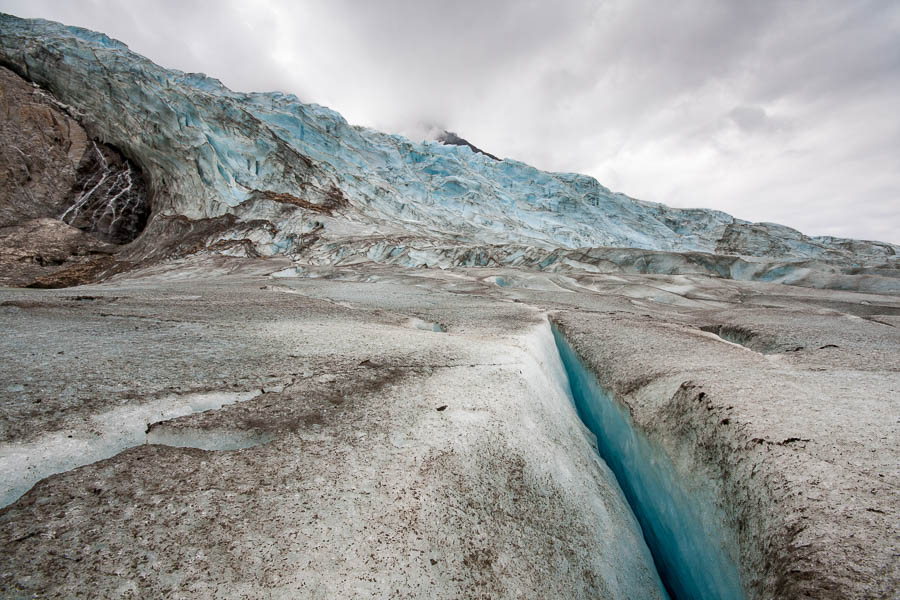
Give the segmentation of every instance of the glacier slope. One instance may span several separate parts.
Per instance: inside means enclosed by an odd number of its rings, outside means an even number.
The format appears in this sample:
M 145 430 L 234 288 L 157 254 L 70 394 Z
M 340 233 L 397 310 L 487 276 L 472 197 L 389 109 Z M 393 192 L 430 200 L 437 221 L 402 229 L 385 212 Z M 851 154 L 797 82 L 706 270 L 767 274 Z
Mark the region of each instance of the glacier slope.
M 327 241 L 342 248 L 326 258 L 338 263 L 359 240 L 413 236 L 433 244 L 460 249 L 471 246 L 519 245 L 534 252 L 601 247 L 622 247 L 661 251 L 737 255 L 784 261 L 818 260 L 855 268 L 894 261 L 899 249 L 891 244 L 808 237 L 788 227 L 743 222 L 717 210 L 676 209 L 615 194 L 590 177 L 571 173 L 547 173 L 511 159 L 498 161 L 465 146 L 413 141 L 349 124 L 336 112 L 283 93 L 239 93 L 204 75 L 165 69 L 128 50 L 126 45 L 98 33 L 41 20 L 24 20 L 4 14 L 0 18 L 0 63 L 51 91 L 93 136 L 113 144 L 143 169 L 152 190 L 153 217 L 144 240 L 134 246 L 130 257 L 145 258 L 178 218 L 214 221 L 203 244 L 243 255 L 289 255 L 303 262 L 306 250 Z M 366 251 L 355 254 L 357 260 L 374 260 Z

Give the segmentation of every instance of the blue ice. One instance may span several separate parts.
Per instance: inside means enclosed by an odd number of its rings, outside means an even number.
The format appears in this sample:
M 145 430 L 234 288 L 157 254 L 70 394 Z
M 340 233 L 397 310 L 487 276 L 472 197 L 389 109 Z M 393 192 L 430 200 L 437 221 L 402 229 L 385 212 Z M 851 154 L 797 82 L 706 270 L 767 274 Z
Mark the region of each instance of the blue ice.
M 584 365 L 560 332 L 554 326 L 553 333 L 568 377 L 577 411 L 583 422 L 596 435 L 598 451 L 614 473 L 641 526 L 661 578 L 674 600 L 741 600 L 744 596 L 737 565 L 728 549 L 733 543 L 723 525 L 722 513 L 709 498 L 685 488 L 668 454 L 632 426 L 628 409 L 617 402 L 600 386 L 595 377 Z

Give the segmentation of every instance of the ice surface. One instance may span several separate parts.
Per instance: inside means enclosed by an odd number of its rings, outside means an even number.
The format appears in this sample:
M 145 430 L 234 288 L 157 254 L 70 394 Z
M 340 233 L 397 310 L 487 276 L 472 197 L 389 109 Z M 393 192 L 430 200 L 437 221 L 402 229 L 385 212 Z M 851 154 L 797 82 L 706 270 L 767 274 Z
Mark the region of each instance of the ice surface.
M 446 332 L 446 327 L 436 322 L 431 322 L 416 318 L 410 318 L 407 322 L 408 326 L 415 329 L 426 331 L 443 333 Z
M 211 451 L 228 451 L 248 448 L 263 444 L 273 440 L 275 436 L 271 434 L 240 430 L 199 429 L 176 427 L 171 427 L 164 424 L 160 424 L 151 428 L 146 437 L 146 443 L 179 447 L 196 448 Z

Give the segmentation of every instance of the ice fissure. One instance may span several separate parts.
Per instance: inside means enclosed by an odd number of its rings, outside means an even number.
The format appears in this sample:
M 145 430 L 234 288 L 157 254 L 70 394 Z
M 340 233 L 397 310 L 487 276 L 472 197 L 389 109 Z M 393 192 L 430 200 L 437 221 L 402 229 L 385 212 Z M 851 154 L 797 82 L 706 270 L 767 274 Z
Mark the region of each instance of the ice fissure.
M 739 600 L 745 598 L 736 558 L 732 556 L 730 534 L 724 525 L 722 513 L 710 496 L 685 483 L 666 452 L 633 424 L 628 407 L 618 402 L 611 393 L 604 389 L 557 327 L 551 325 L 555 342 L 569 382 L 571 396 L 579 416 L 587 427 L 596 437 L 598 452 L 613 472 L 640 525 L 662 581 L 673 600 L 686 600 L 700 598 L 712 600 Z

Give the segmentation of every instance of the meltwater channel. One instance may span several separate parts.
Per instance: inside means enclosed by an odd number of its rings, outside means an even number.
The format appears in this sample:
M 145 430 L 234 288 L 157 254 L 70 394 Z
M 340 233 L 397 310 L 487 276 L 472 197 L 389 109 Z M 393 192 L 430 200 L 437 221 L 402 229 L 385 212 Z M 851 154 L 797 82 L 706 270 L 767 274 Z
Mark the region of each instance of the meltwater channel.
M 737 566 L 727 550 L 727 535 L 718 510 L 710 501 L 690 491 L 681 483 L 671 460 L 665 452 L 633 427 L 628 409 L 617 402 L 599 383 L 558 329 L 553 326 L 553 335 L 569 381 L 572 396 L 579 416 L 596 437 L 598 452 L 612 470 L 640 524 L 662 581 L 673 600 L 741 600 L 745 598 Z

